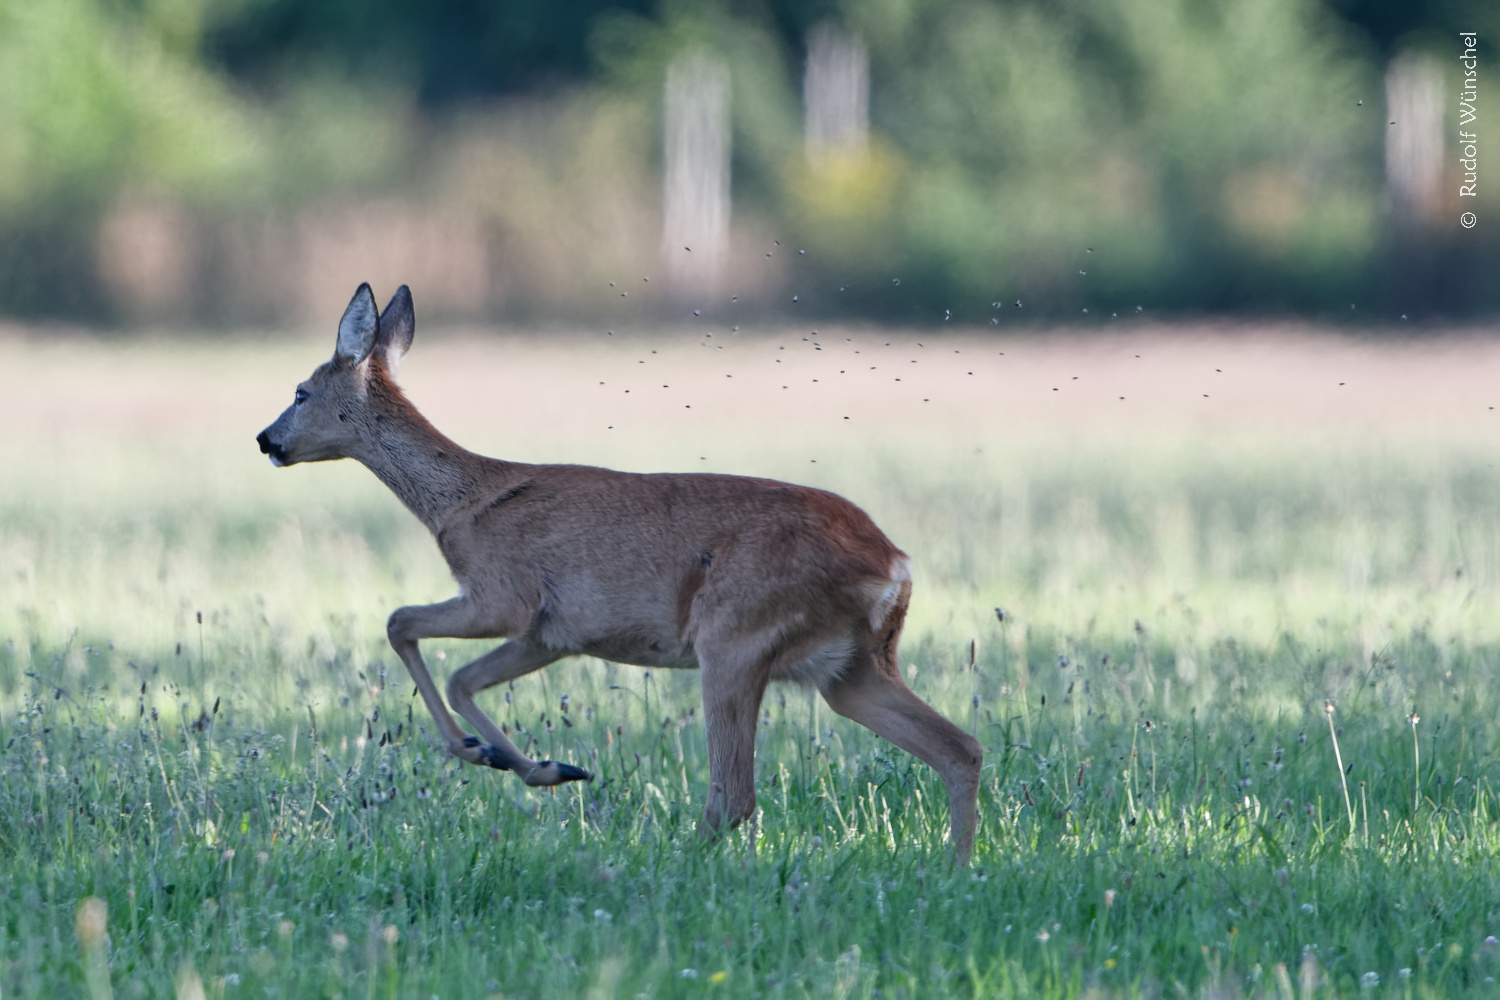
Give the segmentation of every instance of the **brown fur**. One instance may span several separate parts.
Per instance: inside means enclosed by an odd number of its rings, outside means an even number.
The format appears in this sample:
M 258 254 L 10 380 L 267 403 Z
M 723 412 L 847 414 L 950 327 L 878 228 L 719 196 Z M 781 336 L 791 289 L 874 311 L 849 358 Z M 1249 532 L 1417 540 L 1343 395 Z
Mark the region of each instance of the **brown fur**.
M 834 710 L 863 724 L 937 768 L 950 793 L 953 845 L 965 859 L 972 844 L 981 746 L 914 696 L 900 677 L 896 649 L 911 590 L 905 557 L 858 507 L 829 492 L 764 479 L 708 474 L 639 475 L 583 466 L 514 464 L 473 454 L 442 435 L 406 399 L 390 375 L 414 332 L 410 298 L 404 286 L 378 319 L 367 286 L 362 286 L 341 322 L 337 354 L 299 388 L 299 400 L 258 438 L 277 465 L 352 456 L 370 468 L 432 530 L 462 592 L 443 604 L 399 608 L 389 619 L 389 639 L 415 680 L 450 751 L 466 760 L 517 771 L 529 784 L 546 785 L 589 776 L 575 767 L 527 758 L 473 702 L 476 691 L 529 673 L 563 656 L 582 654 L 650 667 L 701 668 L 712 777 L 703 830 L 736 824 L 754 813 L 753 760 L 756 719 L 765 687 L 771 680 L 790 679 L 816 686 Z M 428 637 L 505 638 L 509 641 L 455 673 L 448 685 L 448 701 L 484 740 L 469 738 L 448 712 L 417 646 Z

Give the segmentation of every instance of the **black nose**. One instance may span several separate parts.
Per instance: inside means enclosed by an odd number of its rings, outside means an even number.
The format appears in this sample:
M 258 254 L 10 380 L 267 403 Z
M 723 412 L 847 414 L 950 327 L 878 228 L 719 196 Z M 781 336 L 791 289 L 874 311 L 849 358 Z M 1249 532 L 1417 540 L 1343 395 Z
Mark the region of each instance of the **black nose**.
M 273 447 L 266 431 L 262 431 L 257 437 L 256 440 L 259 446 L 260 450 L 263 454 L 270 454 Z

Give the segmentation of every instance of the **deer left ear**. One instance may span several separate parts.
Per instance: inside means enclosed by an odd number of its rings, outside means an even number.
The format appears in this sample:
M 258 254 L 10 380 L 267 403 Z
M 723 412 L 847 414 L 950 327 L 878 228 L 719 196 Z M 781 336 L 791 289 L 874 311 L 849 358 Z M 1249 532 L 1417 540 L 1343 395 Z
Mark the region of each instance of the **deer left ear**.
M 388 369 L 395 373 L 404 355 L 410 347 L 414 337 L 415 325 L 413 302 L 409 289 L 405 284 L 398 288 L 379 319 L 379 327 L 375 349 L 381 353 Z
M 379 332 L 379 322 L 376 304 L 370 286 L 366 282 L 359 286 L 340 320 L 335 357 L 350 364 L 358 364 L 368 357 L 375 345 Z

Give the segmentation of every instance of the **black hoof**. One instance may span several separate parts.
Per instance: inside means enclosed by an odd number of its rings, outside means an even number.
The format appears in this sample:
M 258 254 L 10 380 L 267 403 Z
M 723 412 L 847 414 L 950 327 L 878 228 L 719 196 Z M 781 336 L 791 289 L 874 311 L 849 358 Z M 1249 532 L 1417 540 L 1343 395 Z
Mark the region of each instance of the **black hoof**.
M 592 781 L 593 777 L 591 772 L 565 763 L 548 761 L 543 764 L 549 764 L 558 769 L 559 776 L 561 781 L 573 781 L 577 780 Z
M 525 778 L 527 784 L 533 786 L 551 786 L 577 780 L 591 781 L 594 777 L 591 773 L 580 768 L 564 763 L 545 760 L 538 763 L 534 769 Z
M 475 762 L 499 770 L 511 770 L 500 750 L 492 745 L 484 745 L 481 740 L 473 736 L 467 736 L 463 742 L 465 747 L 479 748 L 479 760 Z

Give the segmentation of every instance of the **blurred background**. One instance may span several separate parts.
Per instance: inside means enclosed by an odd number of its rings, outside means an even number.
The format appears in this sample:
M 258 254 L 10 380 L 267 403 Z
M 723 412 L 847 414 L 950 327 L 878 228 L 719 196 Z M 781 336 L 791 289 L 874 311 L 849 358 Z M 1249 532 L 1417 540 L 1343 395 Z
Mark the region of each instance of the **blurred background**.
M 1481 48 L 1500 35 L 1500 7 L 1443 0 L 954 0 L 691 2 L 687 0 L 319 0 L 0 0 L 0 316 L 101 326 L 220 327 L 326 321 L 359 280 L 414 286 L 424 317 L 463 323 L 577 324 L 636 318 L 840 316 L 887 322 L 1015 323 L 1024 315 L 1095 325 L 1142 305 L 1159 316 L 1245 313 L 1378 323 L 1475 317 L 1500 305 L 1500 157 L 1479 173 L 1479 196 L 1459 199 L 1460 30 L 1478 32 Z M 1468 209 L 1481 221 L 1466 231 L 1457 220 Z

